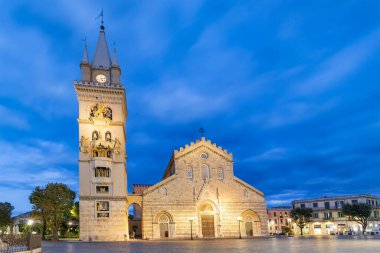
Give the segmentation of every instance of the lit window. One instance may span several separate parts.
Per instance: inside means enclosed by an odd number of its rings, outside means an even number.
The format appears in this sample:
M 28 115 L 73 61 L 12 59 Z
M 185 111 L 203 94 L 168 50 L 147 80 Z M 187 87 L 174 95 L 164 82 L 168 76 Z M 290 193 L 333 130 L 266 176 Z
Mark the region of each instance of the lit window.
M 109 218 L 109 202 L 107 201 L 98 201 L 96 204 L 97 219 L 98 218 Z
M 110 169 L 105 167 L 95 167 L 95 177 L 110 177 Z
M 109 186 L 102 185 L 100 186 L 96 186 L 96 193 L 108 193 L 109 191 Z

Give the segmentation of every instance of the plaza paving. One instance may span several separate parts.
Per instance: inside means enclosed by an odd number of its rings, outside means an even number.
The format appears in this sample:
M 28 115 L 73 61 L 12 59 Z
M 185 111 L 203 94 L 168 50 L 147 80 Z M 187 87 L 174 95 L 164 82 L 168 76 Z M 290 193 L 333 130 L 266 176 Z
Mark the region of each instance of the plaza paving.
M 188 240 L 184 241 L 135 241 L 116 243 L 90 243 L 65 241 L 55 242 L 43 242 L 42 253 L 101 253 L 108 252 L 117 253 L 121 252 L 128 253 L 168 253 L 181 252 L 185 253 L 218 252 L 226 252 L 230 253 L 235 252 L 243 253 L 247 252 L 262 253 L 284 253 L 289 252 L 302 253 L 300 252 L 315 253 L 335 252 L 344 253 L 342 252 L 359 253 L 380 252 L 380 237 L 311 237 L 305 238 L 296 237 L 292 238 L 268 238 L 240 239 L 196 240 L 192 241 Z

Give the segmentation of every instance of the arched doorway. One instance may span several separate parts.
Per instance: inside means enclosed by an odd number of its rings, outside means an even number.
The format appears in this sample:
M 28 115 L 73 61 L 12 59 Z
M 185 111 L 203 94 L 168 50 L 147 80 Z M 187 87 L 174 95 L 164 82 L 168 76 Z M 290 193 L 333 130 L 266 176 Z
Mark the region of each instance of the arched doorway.
M 205 238 L 214 238 L 215 236 L 215 209 L 210 203 L 206 202 L 201 204 L 199 210 L 201 225 L 201 229 L 202 237 Z
M 175 225 L 172 217 L 168 212 L 164 211 L 160 211 L 155 217 L 154 222 L 154 238 L 158 238 L 163 239 L 173 238 L 175 234 Z
M 162 214 L 159 218 L 159 224 L 160 234 L 160 238 L 169 238 L 169 219 L 167 215 L 166 214 Z
M 133 203 L 129 205 L 128 210 L 128 223 L 129 229 L 130 239 L 141 239 L 142 237 L 142 209 L 140 205 L 136 203 Z
M 241 216 L 244 223 L 242 227 L 242 234 L 246 236 L 247 237 L 260 236 L 261 234 L 261 222 L 259 217 L 256 212 L 255 212 L 251 210 L 247 210 L 243 212 Z

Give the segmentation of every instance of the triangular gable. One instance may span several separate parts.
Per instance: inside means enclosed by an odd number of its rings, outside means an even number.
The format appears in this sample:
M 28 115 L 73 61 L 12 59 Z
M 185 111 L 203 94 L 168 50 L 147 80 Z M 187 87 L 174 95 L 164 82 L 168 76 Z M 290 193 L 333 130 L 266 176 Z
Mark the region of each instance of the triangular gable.
M 193 152 L 199 149 L 204 148 L 208 149 L 209 151 L 222 157 L 231 162 L 233 161 L 232 154 L 233 153 L 228 153 L 228 152 L 225 148 L 223 151 L 222 147 L 218 146 L 214 143 L 213 142 L 212 144 L 210 140 L 206 140 L 203 136 L 200 140 L 196 140 L 196 142 L 191 142 L 190 145 L 185 145 L 185 147 L 180 147 L 180 149 L 174 151 L 174 159 L 177 159 L 191 152 Z

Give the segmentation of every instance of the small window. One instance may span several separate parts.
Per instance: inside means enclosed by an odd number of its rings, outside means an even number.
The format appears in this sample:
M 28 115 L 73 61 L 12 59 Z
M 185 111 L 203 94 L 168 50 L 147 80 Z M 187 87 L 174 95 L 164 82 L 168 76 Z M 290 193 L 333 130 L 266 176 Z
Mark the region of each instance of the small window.
M 276 217 L 276 212 L 273 213 L 274 217 Z
M 305 204 L 301 204 L 301 206 L 300 204 L 301 208 L 305 208 Z
M 105 134 L 105 139 L 107 142 L 111 142 L 111 132 L 107 131 Z
M 162 195 L 166 196 L 167 194 L 167 188 L 164 187 L 164 189 L 163 187 L 161 191 Z
M 96 186 L 96 193 L 109 193 L 109 186 L 105 186 L 101 185 L 103 186 Z
M 352 204 L 358 204 L 358 200 L 352 200 Z
M 95 177 L 110 177 L 110 169 L 105 167 L 96 167 L 95 170 Z
M 109 202 L 107 201 L 98 201 L 96 204 L 96 208 L 97 218 L 109 218 Z
M 218 168 L 217 171 L 217 179 L 222 180 L 224 179 L 224 173 L 222 168 Z
M 192 179 L 193 177 L 193 169 L 192 168 L 188 168 L 187 171 L 187 178 Z
M 201 167 L 201 176 L 204 181 L 206 181 L 210 179 L 210 170 L 208 165 L 204 164 Z
M 317 208 L 318 207 L 318 203 L 313 203 L 313 208 Z
M 319 213 L 315 212 L 313 215 L 314 218 L 317 219 L 319 218 Z
M 201 153 L 200 157 L 205 160 L 208 159 L 208 154 L 206 153 Z
M 244 197 L 248 197 L 248 192 L 245 188 L 244 193 Z
M 99 135 L 98 130 L 97 132 L 96 130 L 92 132 L 92 140 L 95 141 L 99 139 Z

